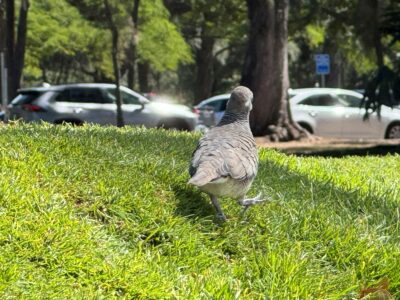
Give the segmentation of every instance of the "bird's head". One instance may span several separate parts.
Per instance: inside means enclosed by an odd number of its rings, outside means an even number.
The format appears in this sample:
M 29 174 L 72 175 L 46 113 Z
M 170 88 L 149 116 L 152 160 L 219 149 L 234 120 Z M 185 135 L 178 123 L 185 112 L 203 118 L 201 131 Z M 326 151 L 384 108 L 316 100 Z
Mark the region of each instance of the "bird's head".
M 235 113 L 248 113 L 251 111 L 252 107 L 253 95 L 252 91 L 248 88 L 243 86 L 237 86 L 232 92 L 229 100 L 227 106 L 227 111 Z

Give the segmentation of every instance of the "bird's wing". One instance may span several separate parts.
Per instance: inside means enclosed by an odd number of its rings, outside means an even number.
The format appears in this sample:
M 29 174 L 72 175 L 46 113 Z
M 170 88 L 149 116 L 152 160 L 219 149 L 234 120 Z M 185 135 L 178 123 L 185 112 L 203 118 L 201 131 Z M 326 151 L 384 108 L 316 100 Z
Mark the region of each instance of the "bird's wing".
M 232 140 L 227 140 L 222 144 L 223 150 L 221 151 L 223 162 L 223 167 L 221 173 L 234 179 L 241 180 L 251 179 L 255 177 L 257 172 L 258 166 L 258 157 L 257 150 L 254 143 L 251 139 L 247 140 L 239 139 Z
M 197 185 L 206 183 L 217 180 L 223 177 L 230 177 L 239 180 L 251 179 L 256 176 L 258 164 L 258 158 L 257 151 L 253 138 L 247 135 L 239 135 L 234 138 L 216 138 L 212 136 L 204 136 L 199 142 L 197 149 L 193 152 L 192 160 L 189 172 L 192 177 L 191 181 Z

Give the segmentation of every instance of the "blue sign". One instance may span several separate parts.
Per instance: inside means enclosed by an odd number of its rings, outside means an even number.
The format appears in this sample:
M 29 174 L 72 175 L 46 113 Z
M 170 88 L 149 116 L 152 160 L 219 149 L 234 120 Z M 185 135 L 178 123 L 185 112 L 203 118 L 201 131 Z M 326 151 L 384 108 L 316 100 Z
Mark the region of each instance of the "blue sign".
M 316 69 L 316 73 L 319 75 L 325 75 L 330 73 L 330 58 L 328 54 L 317 54 L 315 55 Z

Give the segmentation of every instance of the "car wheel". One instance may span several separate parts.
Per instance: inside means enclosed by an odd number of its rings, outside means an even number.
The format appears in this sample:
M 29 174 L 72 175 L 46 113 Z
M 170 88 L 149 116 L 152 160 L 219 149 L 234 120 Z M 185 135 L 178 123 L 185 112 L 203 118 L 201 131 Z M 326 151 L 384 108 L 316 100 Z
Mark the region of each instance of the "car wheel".
M 400 137 L 400 123 L 396 123 L 389 125 L 389 126 L 386 132 L 386 138 L 389 139 L 399 139 Z
M 157 127 L 171 130 L 188 131 L 190 130 L 188 126 L 184 120 L 178 119 L 167 119 L 169 120 L 164 120 L 159 123 Z

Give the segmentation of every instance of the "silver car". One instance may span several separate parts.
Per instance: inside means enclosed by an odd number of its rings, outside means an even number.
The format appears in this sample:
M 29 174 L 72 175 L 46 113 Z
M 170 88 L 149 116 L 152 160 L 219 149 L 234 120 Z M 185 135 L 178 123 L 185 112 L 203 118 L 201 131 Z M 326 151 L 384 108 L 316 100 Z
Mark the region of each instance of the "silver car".
M 307 89 L 299 89 L 289 90 L 290 104 L 293 119 L 297 122 L 304 128 L 315 135 L 327 137 L 352 138 L 400 138 L 400 109 L 383 106 L 381 110 L 381 118 L 379 119 L 376 113 L 372 113 L 368 120 L 364 121 L 363 118 L 365 111 L 360 105 L 363 95 L 357 92 L 343 89 L 327 88 L 309 88 Z M 217 124 L 223 116 L 230 94 L 222 94 L 202 101 L 196 108 L 200 113 L 200 122 L 202 122 L 202 111 L 210 108 L 214 109 L 214 124 Z
M 9 106 L 10 119 L 22 119 L 28 122 L 44 121 L 56 124 L 65 123 L 71 123 L 79 125 L 85 123 L 92 123 L 104 125 L 116 125 L 116 86 L 112 84 L 72 84 L 66 85 L 22 89 Z M 122 106 L 124 121 L 125 125 L 143 125 L 146 127 L 163 127 L 168 129 L 191 130 L 195 128 L 197 121 L 197 115 L 192 112 L 189 107 L 182 105 L 157 102 L 151 102 L 143 96 L 125 87 L 121 86 Z
M 289 92 L 291 96 L 290 102 L 293 118 L 304 128 L 318 136 L 348 138 L 400 138 L 400 110 L 396 108 L 390 108 L 382 105 L 381 112 L 380 120 L 376 112 L 371 114 L 368 119 L 364 121 L 365 109 L 360 107 L 361 102 L 363 95 L 357 92 L 343 89 L 325 88 L 310 88 L 308 89 L 296 89 Z

